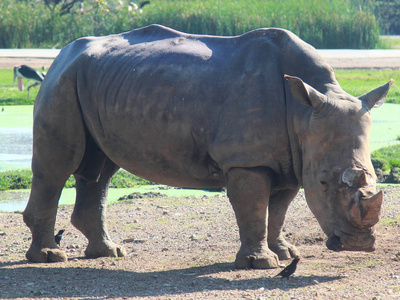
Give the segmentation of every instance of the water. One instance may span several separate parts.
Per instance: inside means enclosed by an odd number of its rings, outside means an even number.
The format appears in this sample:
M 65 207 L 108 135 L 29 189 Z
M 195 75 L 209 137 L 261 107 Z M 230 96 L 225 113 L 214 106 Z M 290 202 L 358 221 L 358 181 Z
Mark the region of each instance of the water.
M 0 127 L 0 171 L 8 170 L 13 169 L 23 169 L 30 168 L 31 163 L 32 151 L 32 128 L 16 128 Z
M 21 190 L 17 191 L 4 191 L 0 192 L 0 211 L 7 212 L 23 211 L 25 208 L 29 198 L 30 191 L 28 190 Z
M 0 171 L 16 169 L 23 169 L 30 168 L 32 153 L 32 128 L 16 128 L 0 127 Z M 9 212 L 16 211 L 23 211 L 29 198 L 29 190 L 26 191 L 8 191 L 0 192 L 0 211 L 5 211 Z

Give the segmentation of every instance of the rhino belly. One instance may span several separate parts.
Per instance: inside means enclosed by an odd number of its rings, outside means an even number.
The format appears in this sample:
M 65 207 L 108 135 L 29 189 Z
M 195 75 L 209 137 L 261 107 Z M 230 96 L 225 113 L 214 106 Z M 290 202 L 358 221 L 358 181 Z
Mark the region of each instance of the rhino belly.
M 157 118 L 138 118 L 124 117 L 120 115 L 96 121 L 86 122 L 92 135 L 103 152 L 115 163 L 122 168 L 138 176 L 158 183 L 181 187 L 205 188 L 210 187 L 223 187 L 225 183 L 222 171 L 208 153 L 208 145 L 202 137 L 195 137 L 194 130 L 186 130 L 192 126 L 183 122 L 170 122 L 168 126 L 162 122 L 158 122 Z

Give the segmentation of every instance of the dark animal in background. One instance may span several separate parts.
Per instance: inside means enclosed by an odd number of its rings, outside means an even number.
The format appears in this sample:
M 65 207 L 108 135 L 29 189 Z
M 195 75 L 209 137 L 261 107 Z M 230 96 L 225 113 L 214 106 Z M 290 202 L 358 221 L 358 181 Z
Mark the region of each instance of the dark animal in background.
M 130 4 L 130 9 L 133 10 L 134 14 L 136 12 L 142 13 L 142 8 L 147 5 L 150 4 L 150 1 L 143 1 L 139 3 L 139 5 L 133 2 L 128 3 Z
M 41 84 L 44 78 L 45 72 L 41 73 L 37 70 L 30 67 L 26 65 L 20 65 L 22 66 L 18 66 L 14 67 L 14 82 L 15 84 L 15 79 L 18 78 L 18 87 L 21 92 L 23 89 L 22 78 L 26 79 L 29 81 L 34 81 L 35 83 L 29 86 L 28 89 L 28 99 L 29 97 L 29 92 L 31 88 L 40 84 Z
M 292 275 L 293 275 L 296 270 L 297 264 L 301 259 L 297 257 L 298 258 L 294 258 L 292 262 L 286 267 L 278 274 L 274 277 L 276 277 L 280 276 L 282 280 L 284 278 L 290 279 L 288 278 Z
M 60 245 L 61 239 L 62 241 L 63 234 L 65 230 L 59 230 L 59 231 L 55 236 L 55 241 L 57 245 Z

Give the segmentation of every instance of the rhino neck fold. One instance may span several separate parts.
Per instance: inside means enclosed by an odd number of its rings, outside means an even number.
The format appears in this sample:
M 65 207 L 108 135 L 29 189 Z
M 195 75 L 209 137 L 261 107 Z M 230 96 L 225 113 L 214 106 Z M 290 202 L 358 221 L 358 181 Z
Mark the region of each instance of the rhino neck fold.
M 291 154 L 292 164 L 295 176 L 296 176 L 296 180 L 301 187 L 303 185 L 302 174 L 302 160 L 303 162 L 300 140 L 295 128 L 295 118 L 297 117 L 295 113 L 297 107 L 297 103 L 289 96 L 291 92 L 289 87 L 287 83 L 285 83 L 285 102 L 286 118 L 288 134 Z

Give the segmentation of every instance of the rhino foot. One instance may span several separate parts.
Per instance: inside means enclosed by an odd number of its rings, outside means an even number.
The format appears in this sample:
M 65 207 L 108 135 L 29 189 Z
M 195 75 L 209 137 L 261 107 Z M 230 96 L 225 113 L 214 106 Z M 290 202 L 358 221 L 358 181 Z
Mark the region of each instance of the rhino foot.
M 277 254 L 280 260 L 286 260 L 297 257 L 300 257 L 300 253 L 295 246 L 289 243 L 285 240 L 283 238 L 279 238 L 275 243 L 268 242 L 270 250 Z
M 98 243 L 90 243 L 85 251 L 85 254 L 87 258 L 109 257 L 124 257 L 126 256 L 126 252 L 125 248 L 114 243 L 110 241 L 107 241 L 100 244 Z
M 40 263 L 63 262 L 65 262 L 68 260 L 67 256 L 65 252 L 59 249 L 55 248 L 41 248 L 31 247 L 26 254 L 26 258 L 31 262 Z
M 277 255 L 271 251 L 267 251 L 248 253 L 244 255 L 239 251 L 236 258 L 235 262 L 236 268 L 241 269 L 255 268 L 256 269 L 266 269 L 277 268 L 279 264 L 279 260 Z

